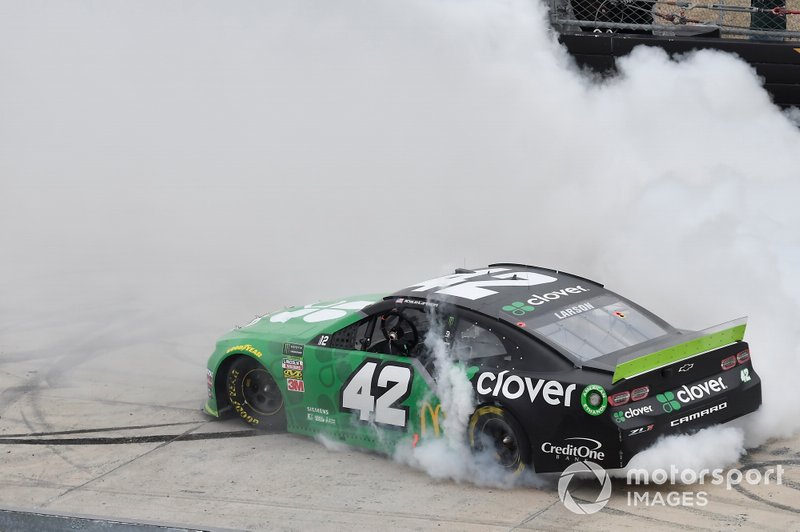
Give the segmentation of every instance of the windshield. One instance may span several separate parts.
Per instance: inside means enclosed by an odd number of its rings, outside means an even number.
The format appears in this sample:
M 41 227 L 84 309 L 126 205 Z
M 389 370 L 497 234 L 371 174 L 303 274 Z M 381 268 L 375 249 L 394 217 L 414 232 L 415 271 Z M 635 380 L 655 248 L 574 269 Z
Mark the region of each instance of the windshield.
M 639 309 L 613 295 L 601 295 L 557 310 L 542 316 L 528 323 L 535 332 L 582 360 L 590 360 L 665 335 L 666 331 L 647 316 Z

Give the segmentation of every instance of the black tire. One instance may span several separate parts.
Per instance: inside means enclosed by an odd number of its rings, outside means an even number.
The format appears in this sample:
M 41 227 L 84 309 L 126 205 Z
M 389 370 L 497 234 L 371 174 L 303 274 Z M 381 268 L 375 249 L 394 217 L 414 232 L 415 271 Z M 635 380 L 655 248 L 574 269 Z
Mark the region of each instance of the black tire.
M 277 430 L 286 428 L 286 419 L 284 401 L 279 388 L 275 380 L 266 369 L 259 362 L 252 358 L 244 356 L 235 360 L 231 365 L 227 373 L 226 388 L 229 400 L 234 412 L 250 425 L 261 430 Z
M 484 406 L 477 409 L 471 417 L 468 429 L 469 442 L 473 452 L 480 452 L 492 448 L 496 454 L 498 464 L 509 473 L 519 474 L 531 463 L 531 454 L 529 442 L 521 426 L 508 412 L 497 406 Z

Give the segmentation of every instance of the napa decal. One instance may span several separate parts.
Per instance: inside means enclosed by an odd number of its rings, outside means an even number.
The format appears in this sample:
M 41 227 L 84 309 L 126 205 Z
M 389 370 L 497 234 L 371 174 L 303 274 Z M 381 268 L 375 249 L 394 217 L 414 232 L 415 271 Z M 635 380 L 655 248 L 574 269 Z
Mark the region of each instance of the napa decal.
M 509 371 L 505 370 L 497 374 L 487 372 L 483 373 L 478 377 L 476 386 L 477 392 L 481 395 L 490 395 L 494 397 L 501 397 L 511 400 L 516 400 L 526 395 L 532 404 L 539 398 L 551 405 L 555 406 L 562 405 L 566 407 L 571 407 L 571 396 L 577 385 L 572 383 L 565 387 L 562 383 L 552 380 L 545 380 L 515 375 L 508 375 Z

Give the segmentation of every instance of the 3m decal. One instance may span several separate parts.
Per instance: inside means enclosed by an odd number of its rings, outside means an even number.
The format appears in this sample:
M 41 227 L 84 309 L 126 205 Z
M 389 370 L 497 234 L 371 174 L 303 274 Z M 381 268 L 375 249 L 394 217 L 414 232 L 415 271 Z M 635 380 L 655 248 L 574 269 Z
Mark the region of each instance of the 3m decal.
M 601 415 L 606 410 L 608 403 L 608 399 L 607 394 L 603 387 L 595 384 L 591 384 L 586 386 L 581 393 L 581 406 L 586 413 L 593 416 Z
M 682 417 L 675 420 L 671 421 L 670 425 L 674 427 L 678 426 L 684 423 L 696 420 L 702 417 L 722 410 L 727 408 L 727 402 L 723 402 L 719 404 Z
M 613 416 L 615 420 L 619 423 L 621 423 L 628 419 L 634 418 L 642 414 L 648 414 L 653 412 L 652 406 L 648 405 L 647 406 L 637 407 L 630 407 L 626 410 L 614 412 Z
M 304 347 L 302 344 L 286 343 L 283 348 L 283 354 L 288 356 L 303 357 Z
M 438 288 L 434 293 L 475 300 L 499 293 L 491 288 L 533 286 L 558 281 L 554 277 L 533 272 L 510 272 L 508 268 L 491 268 L 478 270 L 470 273 L 453 274 L 433 279 L 412 285 L 414 292 L 424 292 Z M 469 281 L 472 279 L 484 276 L 490 276 L 489 280 Z
M 496 375 L 488 372 L 482 373 L 478 378 L 476 385 L 477 392 L 481 395 L 491 395 L 495 397 L 503 397 L 510 400 L 515 400 L 526 394 L 532 403 L 541 395 L 544 401 L 551 405 L 561 405 L 563 400 L 563 406 L 569 407 L 571 403 L 571 395 L 577 384 L 570 384 L 565 387 L 558 381 L 550 381 L 514 375 L 507 375 L 510 371 L 506 370 Z
M 593 439 L 580 437 L 565 438 L 565 442 L 570 442 L 574 441 L 576 443 L 566 443 L 566 445 L 555 445 L 550 442 L 544 442 L 540 448 L 543 453 L 548 454 L 557 455 L 557 458 L 562 456 L 569 459 L 580 460 L 602 461 L 604 458 L 604 452 L 600 450 L 602 446 L 601 442 Z M 581 444 L 580 441 L 587 442 Z
M 317 323 L 341 318 L 355 310 L 360 310 L 374 302 L 368 301 L 349 301 L 343 300 L 335 303 L 326 305 L 314 304 L 308 305 L 296 310 L 288 310 L 272 315 L 269 320 L 272 323 L 285 323 L 290 320 L 302 317 L 304 322 L 311 323 Z
M 380 359 L 366 359 L 350 376 L 344 384 L 340 392 L 340 410 L 359 413 L 359 421 L 403 427 L 407 426 L 409 407 L 400 404 L 410 396 L 413 377 L 413 371 L 410 365 L 392 362 L 381 363 Z
M 304 382 L 305 381 L 291 378 L 286 379 L 287 385 L 287 390 L 294 392 L 304 392 Z
M 243 345 L 237 345 L 230 348 L 226 350 L 226 354 L 234 352 L 245 352 L 250 353 L 259 358 L 263 356 L 261 351 L 249 344 Z

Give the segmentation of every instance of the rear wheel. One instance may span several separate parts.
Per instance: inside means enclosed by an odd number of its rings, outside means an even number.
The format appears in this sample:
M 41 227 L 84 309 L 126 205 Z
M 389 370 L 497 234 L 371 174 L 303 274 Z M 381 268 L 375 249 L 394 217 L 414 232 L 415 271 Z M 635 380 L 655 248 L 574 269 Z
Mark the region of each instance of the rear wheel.
M 241 357 L 234 361 L 228 370 L 226 386 L 229 401 L 233 409 L 245 422 L 259 429 L 283 429 L 286 425 L 286 421 L 283 397 L 275 380 L 259 362 L 249 357 Z
M 518 422 L 507 412 L 501 408 L 494 406 L 485 406 L 477 409 L 471 417 L 468 431 L 470 445 L 474 452 L 481 452 L 487 450 L 494 451 L 498 464 L 510 473 L 517 474 L 521 473 L 530 462 L 530 449 L 528 440 Z

